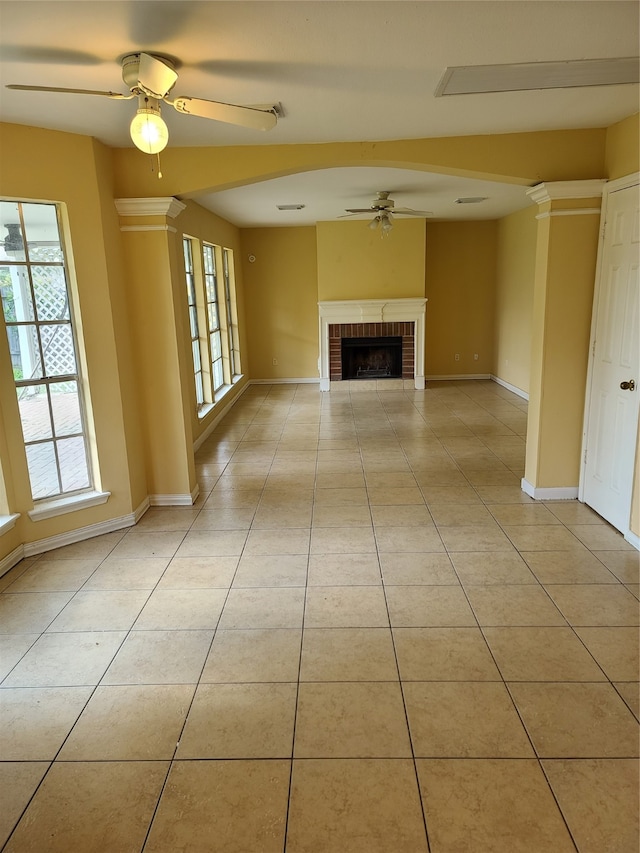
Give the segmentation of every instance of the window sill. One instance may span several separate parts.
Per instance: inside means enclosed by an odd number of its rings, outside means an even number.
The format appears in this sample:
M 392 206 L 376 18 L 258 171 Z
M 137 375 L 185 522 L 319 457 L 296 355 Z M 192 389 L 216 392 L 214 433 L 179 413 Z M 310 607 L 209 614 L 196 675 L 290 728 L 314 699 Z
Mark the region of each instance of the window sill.
M 44 500 L 38 503 L 28 514 L 31 520 L 35 522 L 106 503 L 112 493 L 104 492 L 91 491 L 71 496 L 65 496 L 49 500 Z
M 206 403 L 197 410 L 198 418 L 201 420 L 207 416 L 214 408 L 214 403 Z
M 7 532 L 14 527 L 17 520 L 20 516 L 20 514 L 11 514 L 7 515 L 0 515 L 0 536 Z

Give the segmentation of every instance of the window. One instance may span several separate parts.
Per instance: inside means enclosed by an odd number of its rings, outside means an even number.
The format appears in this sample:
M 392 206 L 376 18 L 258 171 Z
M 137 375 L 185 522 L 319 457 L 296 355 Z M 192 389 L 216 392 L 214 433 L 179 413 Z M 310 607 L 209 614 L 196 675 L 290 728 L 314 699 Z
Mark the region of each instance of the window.
M 231 378 L 237 376 L 241 373 L 240 358 L 237 323 L 235 315 L 236 314 L 235 291 L 235 277 L 233 265 L 233 254 L 231 250 L 227 249 L 222 249 L 223 263 L 223 269 L 225 288 L 225 295 L 227 318 L 227 327 Z
M 7 333 L 33 500 L 75 493 L 93 488 L 85 425 L 85 412 L 73 322 L 73 312 L 68 289 L 68 277 L 58 211 L 56 204 L 1 201 L 0 206 L 1 223 L 8 233 L 0 244 L 0 291 L 4 321 Z
M 198 415 L 204 416 L 218 395 L 240 375 L 240 363 L 235 302 L 235 287 L 232 251 L 209 243 L 204 243 L 200 254 L 197 240 L 184 236 L 183 241 L 188 307 Z M 218 276 L 222 268 L 222 283 Z
M 203 378 L 201 351 L 201 343 L 199 327 L 195 275 L 193 257 L 192 239 L 184 238 L 183 243 L 186 280 L 191 343 L 194 369 L 197 408 L 201 409 L 205 402 L 204 391 L 205 384 Z
M 219 310 L 215 249 L 213 245 L 205 244 L 203 250 L 205 286 L 207 305 L 207 317 L 209 329 L 209 337 L 212 371 L 213 387 L 214 395 L 224 384 L 223 352 Z

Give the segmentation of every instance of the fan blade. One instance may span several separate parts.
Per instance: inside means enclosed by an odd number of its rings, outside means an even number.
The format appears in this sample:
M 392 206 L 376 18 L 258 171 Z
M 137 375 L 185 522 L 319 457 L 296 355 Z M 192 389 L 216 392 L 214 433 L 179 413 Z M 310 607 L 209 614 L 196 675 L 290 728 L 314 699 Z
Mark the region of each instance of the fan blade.
M 434 215 L 432 212 L 428 211 L 415 210 L 406 208 L 394 208 L 393 211 L 394 214 L 406 215 L 423 216 L 421 217 Z
M 177 73 L 162 61 L 149 54 L 141 53 L 139 59 L 138 82 L 140 88 L 147 94 L 158 99 L 164 98 L 174 85 L 178 77 Z
M 367 214 L 379 212 L 380 208 L 374 207 L 368 207 L 370 208 L 356 209 L 346 209 L 346 212 L 352 214 L 362 214 L 367 213 Z
M 61 93 L 82 94 L 89 95 L 97 95 L 107 97 L 118 100 L 126 100 L 135 97 L 133 94 L 125 95 L 108 91 L 104 91 L 64 88 L 12 84 L 7 84 L 5 88 L 16 90 Z
M 259 130 L 269 130 L 277 124 L 277 107 L 265 110 L 182 96 L 172 101 L 167 100 L 178 112 Z

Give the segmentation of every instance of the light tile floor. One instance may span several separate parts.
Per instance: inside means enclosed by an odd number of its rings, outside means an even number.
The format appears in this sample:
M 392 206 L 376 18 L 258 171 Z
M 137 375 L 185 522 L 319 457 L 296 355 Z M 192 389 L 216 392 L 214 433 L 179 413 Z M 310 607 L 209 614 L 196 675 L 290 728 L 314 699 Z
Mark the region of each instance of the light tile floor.
M 152 508 L 135 527 L 25 560 L 1 580 L 0 841 L 8 853 L 284 853 L 608 853 L 638 853 L 638 553 L 592 511 L 576 502 L 536 504 L 521 491 L 527 404 L 495 383 L 478 382 L 432 383 L 425 392 L 340 390 L 321 395 L 315 386 L 251 386 L 196 455 L 201 494 L 194 508 Z

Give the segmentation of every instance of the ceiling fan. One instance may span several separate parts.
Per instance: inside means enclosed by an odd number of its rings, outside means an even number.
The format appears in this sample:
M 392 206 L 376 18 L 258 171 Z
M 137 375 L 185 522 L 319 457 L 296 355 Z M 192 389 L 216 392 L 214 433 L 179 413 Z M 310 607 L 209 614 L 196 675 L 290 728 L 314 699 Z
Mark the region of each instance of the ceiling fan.
M 375 231 L 380 226 L 383 236 L 387 235 L 393 227 L 393 216 L 399 215 L 410 216 L 427 217 L 433 215 L 430 211 L 425 211 L 415 210 L 408 208 L 396 208 L 394 200 L 390 198 L 391 191 L 378 191 L 376 197 L 368 208 L 350 209 L 346 209 L 346 213 L 341 218 L 372 212 L 376 214 L 368 227 Z
M 130 126 L 131 138 L 135 145 L 145 153 L 156 154 L 163 150 L 168 141 L 168 129 L 160 114 L 160 103 L 165 102 L 182 114 L 201 117 L 258 130 L 268 130 L 274 127 L 282 113 L 281 104 L 253 105 L 243 106 L 185 96 L 170 98 L 170 93 L 178 78 L 174 62 L 165 56 L 141 52 L 125 55 L 121 61 L 123 81 L 130 91 L 129 95 L 108 91 L 11 84 L 5 88 L 18 90 L 89 95 L 96 95 L 116 100 L 128 100 L 138 97 L 138 108 Z

